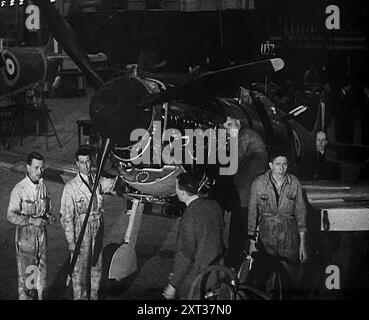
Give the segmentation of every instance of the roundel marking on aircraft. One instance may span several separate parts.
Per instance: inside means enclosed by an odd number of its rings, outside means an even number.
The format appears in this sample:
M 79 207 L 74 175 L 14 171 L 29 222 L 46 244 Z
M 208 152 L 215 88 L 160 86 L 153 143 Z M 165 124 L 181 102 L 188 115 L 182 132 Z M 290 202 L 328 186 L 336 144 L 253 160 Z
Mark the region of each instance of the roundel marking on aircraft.
M 14 86 L 17 82 L 19 78 L 19 72 L 20 68 L 19 63 L 16 57 L 10 52 L 6 50 L 4 50 L 3 55 L 6 67 L 3 72 L 6 85 L 11 86 L 9 87 Z
M 15 67 L 14 62 L 10 59 L 9 58 L 5 60 L 6 67 L 8 74 L 12 76 L 14 73 L 16 68 Z
M 299 137 L 296 131 L 294 130 L 296 129 L 292 129 L 293 137 L 293 142 L 297 158 L 298 157 L 302 156 L 301 155 L 301 142 Z

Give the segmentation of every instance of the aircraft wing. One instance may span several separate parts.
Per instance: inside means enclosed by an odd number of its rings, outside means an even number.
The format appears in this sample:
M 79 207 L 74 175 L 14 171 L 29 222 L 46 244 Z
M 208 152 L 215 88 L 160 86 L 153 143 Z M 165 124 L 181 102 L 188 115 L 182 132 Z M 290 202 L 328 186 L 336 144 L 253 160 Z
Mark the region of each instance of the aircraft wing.
M 214 97 L 233 88 L 238 87 L 246 82 L 254 82 L 256 78 L 264 77 L 265 75 L 279 71 L 284 67 L 284 61 L 279 58 L 274 58 L 235 66 L 215 71 L 207 72 L 194 77 L 183 83 L 173 88 L 160 93 L 143 97 L 142 101 L 139 106 L 143 108 L 156 105 L 161 104 L 170 100 L 184 100 L 200 98 L 207 96 L 211 96 Z
M 302 188 L 306 191 L 307 198 L 310 204 L 314 206 L 314 205 L 319 206 L 325 203 L 333 203 L 331 204 L 346 202 L 358 202 L 369 201 L 369 181 L 360 182 L 350 181 L 327 181 L 322 180 L 318 181 L 301 181 Z
M 310 205 L 315 209 L 315 213 L 319 212 L 321 217 L 314 217 L 320 219 L 320 231 L 369 231 L 369 181 L 359 183 L 355 182 L 321 181 L 315 181 L 305 182 L 301 182 L 303 190 L 306 192 L 307 199 Z

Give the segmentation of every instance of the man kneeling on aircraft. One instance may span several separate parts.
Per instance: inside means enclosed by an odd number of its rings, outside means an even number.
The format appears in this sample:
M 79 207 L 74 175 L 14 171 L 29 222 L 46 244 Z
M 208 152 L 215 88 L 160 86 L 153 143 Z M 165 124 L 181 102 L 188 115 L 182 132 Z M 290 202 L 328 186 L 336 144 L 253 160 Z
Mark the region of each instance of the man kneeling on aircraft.
M 74 295 L 74 300 L 85 300 L 90 299 L 95 301 L 98 297 L 98 291 L 101 277 L 102 261 L 103 225 L 103 194 L 112 192 L 116 182 L 117 178 L 109 178 L 102 177 L 95 196 L 93 200 L 91 212 L 89 217 L 86 230 L 83 237 L 82 243 L 74 270 L 72 274 L 72 279 Z M 69 249 L 72 255 L 76 248 L 76 243 L 85 217 L 87 212 L 89 203 L 92 193 L 95 176 L 91 171 L 91 151 L 89 146 L 81 146 L 75 153 L 77 166 L 79 171 L 76 177 L 67 182 L 65 186 L 62 194 L 60 211 L 61 215 L 61 224 L 64 230 Z
M 286 156 L 281 154 L 275 154 L 270 157 L 269 167 L 271 168 L 267 172 L 255 179 L 252 185 L 250 196 L 248 218 L 248 232 L 250 239 L 250 254 L 258 250 L 270 257 L 275 257 L 286 263 L 284 265 L 290 276 L 294 279 L 297 274 L 299 262 L 305 260 L 307 257 L 305 246 L 305 230 L 306 210 L 303 198 L 301 186 L 298 180 L 294 175 L 287 173 L 288 161 Z M 258 238 L 256 243 L 256 238 L 258 232 Z
M 182 173 L 177 177 L 176 186 L 176 192 L 180 201 L 184 202 L 187 206 L 181 219 L 177 239 L 177 245 L 173 269 L 169 282 L 163 294 L 166 299 L 173 299 L 177 296 L 181 299 L 187 299 L 191 285 L 197 275 L 207 268 L 212 261 L 221 256 L 224 251 L 223 236 L 223 216 L 220 208 L 215 200 L 203 199 L 198 196 L 199 181 L 192 175 L 188 173 Z

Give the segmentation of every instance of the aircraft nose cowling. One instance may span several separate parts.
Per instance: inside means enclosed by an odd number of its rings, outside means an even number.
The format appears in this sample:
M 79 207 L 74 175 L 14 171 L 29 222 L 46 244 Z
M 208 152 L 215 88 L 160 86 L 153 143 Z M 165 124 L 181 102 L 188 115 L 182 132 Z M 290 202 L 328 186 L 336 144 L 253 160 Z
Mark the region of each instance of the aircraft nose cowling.
M 130 137 L 131 133 L 134 129 L 141 128 L 148 130 L 150 126 L 152 118 L 152 112 L 144 110 L 138 107 L 141 97 L 150 93 L 149 89 L 141 79 L 133 77 L 119 77 L 108 82 L 103 88 L 99 90 L 92 96 L 90 104 L 90 116 L 94 126 L 102 137 L 112 139 L 113 143 L 121 147 L 131 146 L 136 141 L 130 141 Z

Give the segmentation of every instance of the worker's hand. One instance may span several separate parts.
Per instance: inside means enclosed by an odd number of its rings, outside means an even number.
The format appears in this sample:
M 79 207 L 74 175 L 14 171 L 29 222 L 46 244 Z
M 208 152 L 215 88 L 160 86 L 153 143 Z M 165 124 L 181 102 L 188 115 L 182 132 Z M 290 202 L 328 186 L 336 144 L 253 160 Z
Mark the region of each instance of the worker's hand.
M 165 299 L 169 300 L 173 300 L 175 297 L 176 290 L 172 285 L 168 284 L 163 293 L 163 295 L 165 298 Z
M 254 240 L 250 240 L 249 253 L 250 255 L 254 252 L 258 251 L 255 245 L 256 241 Z
M 68 248 L 71 253 L 73 253 L 75 249 L 75 243 L 74 242 L 70 242 L 68 245 Z
M 299 253 L 300 261 L 302 262 L 306 260 L 307 258 L 307 253 L 305 245 L 302 243 L 301 242 L 299 249 Z
M 100 186 L 102 193 L 111 193 L 113 191 L 115 184 L 117 180 L 117 179 L 112 178 L 108 178 L 103 177 L 100 181 Z
M 30 217 L 29 222 L 31 224 L 37 226 L 45 226 L 47 223 L 47 221 L 44 221 L 46 220 L 40 217 Z
M 300 242 L 299 253 L 299 257 L 301 262 L 305 261 L 307 258 L 307 252 L 305 244 L 305 232 L 301 231 L 300 234 Z

